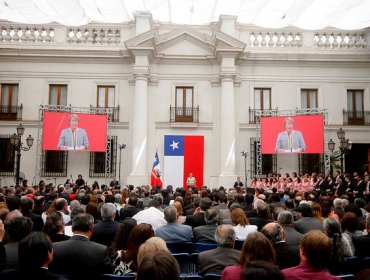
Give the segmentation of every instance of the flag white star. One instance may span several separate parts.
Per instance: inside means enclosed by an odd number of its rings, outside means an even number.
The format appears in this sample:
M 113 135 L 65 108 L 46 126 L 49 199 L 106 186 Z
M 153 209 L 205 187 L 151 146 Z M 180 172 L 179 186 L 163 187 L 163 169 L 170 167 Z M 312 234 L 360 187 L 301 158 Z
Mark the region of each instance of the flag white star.
M 180 148 L 178 146 L 179 142 L 175 142 L 173 139 L 173 143 L 169 146 L 171 146 L 173 150 L 178 149 Z

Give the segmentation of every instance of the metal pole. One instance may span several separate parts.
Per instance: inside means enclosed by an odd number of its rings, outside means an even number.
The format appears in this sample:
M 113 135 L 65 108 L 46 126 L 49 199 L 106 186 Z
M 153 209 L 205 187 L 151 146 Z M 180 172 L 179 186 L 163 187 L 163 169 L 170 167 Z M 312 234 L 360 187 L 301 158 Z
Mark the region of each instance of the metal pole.
M 343 174 L 343 166 L 344 154 L 341 150 L 340 152 L 340 156 L 341 166 L 341 174 Z
M 246 158 L 247 158 L 245 155 L 244 159 L 245 163 L 245 189 L 247 186 L 247 170 L 246 167 L 247 169 L 246 161 L 247 163 Z
M 119 181 L 120 185 L 122 185 L 121 178 L 121 161 L 122 155 L 121 157 L 122 151 L 121 147 L 120 149 L 120 153 L 119 166 Z
M 19 185 L 20 177 L 19 179 L 20 169 L 20 165 L 21 155 L 20 146 L 19 149 L 15 150 L 17 151 L 17 156 L 16 171 L 16 185 Z

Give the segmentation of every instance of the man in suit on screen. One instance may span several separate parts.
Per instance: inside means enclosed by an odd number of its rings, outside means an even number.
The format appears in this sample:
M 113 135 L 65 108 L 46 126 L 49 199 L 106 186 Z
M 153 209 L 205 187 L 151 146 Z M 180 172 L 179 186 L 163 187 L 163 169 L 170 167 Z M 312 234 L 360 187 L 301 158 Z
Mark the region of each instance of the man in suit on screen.
M 292 117 L 289 117 L 285 118 L 284 123 L 285 131 L 279 133 L 276 141 L 275 150 L 278 153 L 304 152 L 306 149 L 306 145 L 303 136 L 301 132 L 293 129 L 294 127 L 294 118 Z

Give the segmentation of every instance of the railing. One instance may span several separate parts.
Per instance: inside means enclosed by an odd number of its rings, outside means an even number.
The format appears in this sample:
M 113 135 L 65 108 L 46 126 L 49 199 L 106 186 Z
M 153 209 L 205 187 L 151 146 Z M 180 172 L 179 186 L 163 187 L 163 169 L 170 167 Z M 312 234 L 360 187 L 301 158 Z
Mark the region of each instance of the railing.
M 188 122 L 199 123 L 199 106 L 195 107 L 174 107 L 170 106 L 170 122 Z
M 257 48 L 269 48 L 267 47 L 273 48 L 296 47 L 302 47 L 302 34 L 299 32 L 251 32 L 250 37 L 251 47 Z
M 113 122 L 119 122 L 119 112 L 120 108 L 119 105 L 116 107 L 94 107 L 90 106 L 90 109 L 91 113 L 98 114 L 107 114 L 108 116 L 108 121 Z
M 349 49 L 359 48 L 361 49 L 366 48 L 367 44 L 367 35 L 364 33 L 349 32 L 345 33 L 335 33 L 317 32 L 314 36 L 314 46 L 318 48 L 339 49 L 344 49 L 342 48 Z
M 253 109 L 249 108 L 249 124 L 256 124 L 257 122 L 257 116 L 256 112 L 260 112 L 262 113 L 258 114 L 259 116 L 264 115 L 273 116 L 277 116 L 278 114 L 278 109 L 260 110 L 262 109 Z
M 343 124 L 346 125 L 362 125 L 369 126 L 370 124 L 370 111 L 353 111 L 343 110 Z
M 18 121 L 22 120 L 22 112 L 23 106 L 22 104 L 19 106 L 15 106 L 1 105 L 0 108 L 0 120 L 7 120 L 5 121 L 11 120 Z

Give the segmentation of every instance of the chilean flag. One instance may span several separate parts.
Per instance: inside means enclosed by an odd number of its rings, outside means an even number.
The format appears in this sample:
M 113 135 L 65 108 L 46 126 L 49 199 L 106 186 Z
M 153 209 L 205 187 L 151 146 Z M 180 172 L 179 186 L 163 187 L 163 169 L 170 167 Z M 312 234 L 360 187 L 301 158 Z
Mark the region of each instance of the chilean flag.
M 199 190 L 203 185 L 203 172 L 204 150 L 204 136 L 195 136 L 173 135 L 164 135 L 164 182 L 165 186 L 172 185 L 174 188 L 181 187 L 187 188 L 186 181 L 190 173 L 192 173 L 196 180 L 196 185 Z
M 160 164 L 158 155 L 157 151 L 156 151 L 153 165 L 151 175 L 151 186 L 154 187 L 160 186 L 161 189 L 162 187 L 161 172 L 160 168 Z

